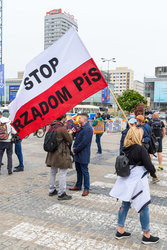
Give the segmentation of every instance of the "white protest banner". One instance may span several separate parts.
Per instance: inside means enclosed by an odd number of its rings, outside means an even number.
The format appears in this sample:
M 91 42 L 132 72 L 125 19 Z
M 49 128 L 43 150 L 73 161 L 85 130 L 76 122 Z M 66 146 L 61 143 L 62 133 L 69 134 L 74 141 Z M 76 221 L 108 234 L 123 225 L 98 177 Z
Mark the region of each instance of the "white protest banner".
M 24 77 L 16 97 L 13 102 L 9 105 L 9 109 L 12 120 L 12 125 L 22 139 L 29 134 L 44 126 L 64 114 L 83 100 L 107 86 L 106 82 L 78 35 L 75 28 L 71 28 L 66 34 L 26 65 Z

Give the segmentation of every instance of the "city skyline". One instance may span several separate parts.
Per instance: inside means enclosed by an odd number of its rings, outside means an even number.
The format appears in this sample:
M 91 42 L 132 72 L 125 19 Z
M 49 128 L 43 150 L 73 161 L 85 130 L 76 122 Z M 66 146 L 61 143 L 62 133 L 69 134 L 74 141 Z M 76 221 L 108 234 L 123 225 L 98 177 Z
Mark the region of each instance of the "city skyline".
M 73 0 L 69 2 L 65 0 L 55 2 L 52 0 L 46 2 L 38 1 L 35 2 L 31 0 L 27 1 L 16 0 L 14 1 L 10 0 L 4 3 L 3 10 L 3 62 L 5 65 L 5 78 L 15 77 L 18 71 L 23 71 L 27 63 L 33 58 L 43 51 L 44 37 L 44 17 L 47 11 L 60 8 L 64 11 L 69 13 L 77 19 L 79 33 L 88 50 L 100 69 L 105 71 L 107 64 L 101 62 L 101 57 L 110 58 L 115 57 L 117 62 L 110 64 L 110 70 L 120 67 L 126 67 L 131 68 L 134 72 L 134 79 L 143 81 L 144 76 L 154 76 L 154 70 L 156 66 L 166 66 L 166 51 L 164 50 L 166 42 L 166 35 L 164 31 L 166 27 L 165 8 L 167 5 L 166 1 L 160 0 L 159 2 L 150 0 L 146 1 L 135 2 L 131 0 L 124 1 L 118 0 L 117 2 L 108 0 L 103 3 L 96 1 L 84 1 L 84 3 Z M 162 3 L 164 7 L 162 8 Z

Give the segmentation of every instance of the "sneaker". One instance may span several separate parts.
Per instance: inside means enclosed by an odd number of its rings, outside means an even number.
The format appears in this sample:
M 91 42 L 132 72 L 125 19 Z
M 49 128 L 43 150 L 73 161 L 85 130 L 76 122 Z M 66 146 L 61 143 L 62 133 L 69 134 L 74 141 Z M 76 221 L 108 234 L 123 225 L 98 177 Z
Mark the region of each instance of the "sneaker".
M 157 176 L 156 178 L 152 178 L 152 184 L 154 184 L 160 181 L 160 180 Z
M 96 155 L 102 155 L 102 153 L 96 152 Z
M 64 192 L 62 195 L 58 196 L 58 200 L 68 200 L 72 199 L 72 196 L 68 195 Z
M 150 235 L 150 238 L 148 238 L 143 235 L 142 242 L 144 244 L 150 244 L 157 243 L 159 241 L 159 237 L 155 237 Z
M 49 192 L 49 196 L 53 196 L 58 194 L 56 193 L 58 193 L 56 189 L 52 192 Z
M 12 171 L 10 171 L 9 170 L 8 175 L 12 175 Z
M 125 232 L 122 234 L 117 231 L 116 235 L 115 233 L 115 238 L 118 239 L 126 238 L 131 236 L 131 233 Z
M 164 170 L 162 169 L 164 168 L 160 165 L 159 165 L 157 170 L 160 171 Z

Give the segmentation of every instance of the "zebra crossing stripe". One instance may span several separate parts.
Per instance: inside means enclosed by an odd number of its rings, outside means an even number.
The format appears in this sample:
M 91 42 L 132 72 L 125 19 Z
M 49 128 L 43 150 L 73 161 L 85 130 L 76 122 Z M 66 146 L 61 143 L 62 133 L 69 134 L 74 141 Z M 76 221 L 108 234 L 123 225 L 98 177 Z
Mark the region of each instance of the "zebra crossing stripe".
M 102 241 L 98 241 L 94 239 L 85 238 L 79 235 L 75 232 L 75 234 L 65 233 L 56 228 L 56 230 L 48 228 L 41 226 L 34 225 L 30 223 L 26 223 L 22 222 L 24 223 L 19 224 L 11 229 L 3 233 L 4 237 L 5 236 L 16 238 L 20 240 L 27 241 L 31 242 L 44 247 L 56 249 L 104 249 L 109 250 L 113 249 L 114 250 L 128 250 L 128 248 L 124 247 L 119 247 L 109 243 L 106 243 Z

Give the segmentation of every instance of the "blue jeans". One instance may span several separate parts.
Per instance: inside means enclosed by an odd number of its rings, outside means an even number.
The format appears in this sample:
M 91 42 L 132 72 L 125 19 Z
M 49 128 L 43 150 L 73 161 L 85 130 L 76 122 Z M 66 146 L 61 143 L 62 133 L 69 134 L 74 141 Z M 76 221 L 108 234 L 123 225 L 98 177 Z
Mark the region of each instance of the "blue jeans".
M 124 225 L 126 218 L 128 212 L 131 204 L 132 203 L 128 202 L 122 201 L 122 204 L 120 210 L 119 208 L 118 217 L 118 226 L 120 226 L 124 227 Z M 142 229 L 143 232 L 147 232 L 150 231 L 149 226 L 149 209 L 148 204 L 145 208 L 144 207 L 140 213 L 140 221 Z
M 18 158 L 19 162 L 19 168 L 23 168 L 24 167 L 23 164 L 23 157 L 22 150 L 21 141 L 17 142 L 19 143 L 15 143 L 15 152 Z
M 101 142 L 100 142 L 102 134 L 96 134 L 96 141 L 98 149 L 98 153 L 102 153 Z
M 84 190 L 89 190 L 90 186 L 89 174 L 88 169 L 88 164 L 84 164 L 76 162 L 75 161 L 75 165 L 77 173 L 77 181 L 75 186 L 80 188 L 82 187 L 83 177 L 84 179 Z

